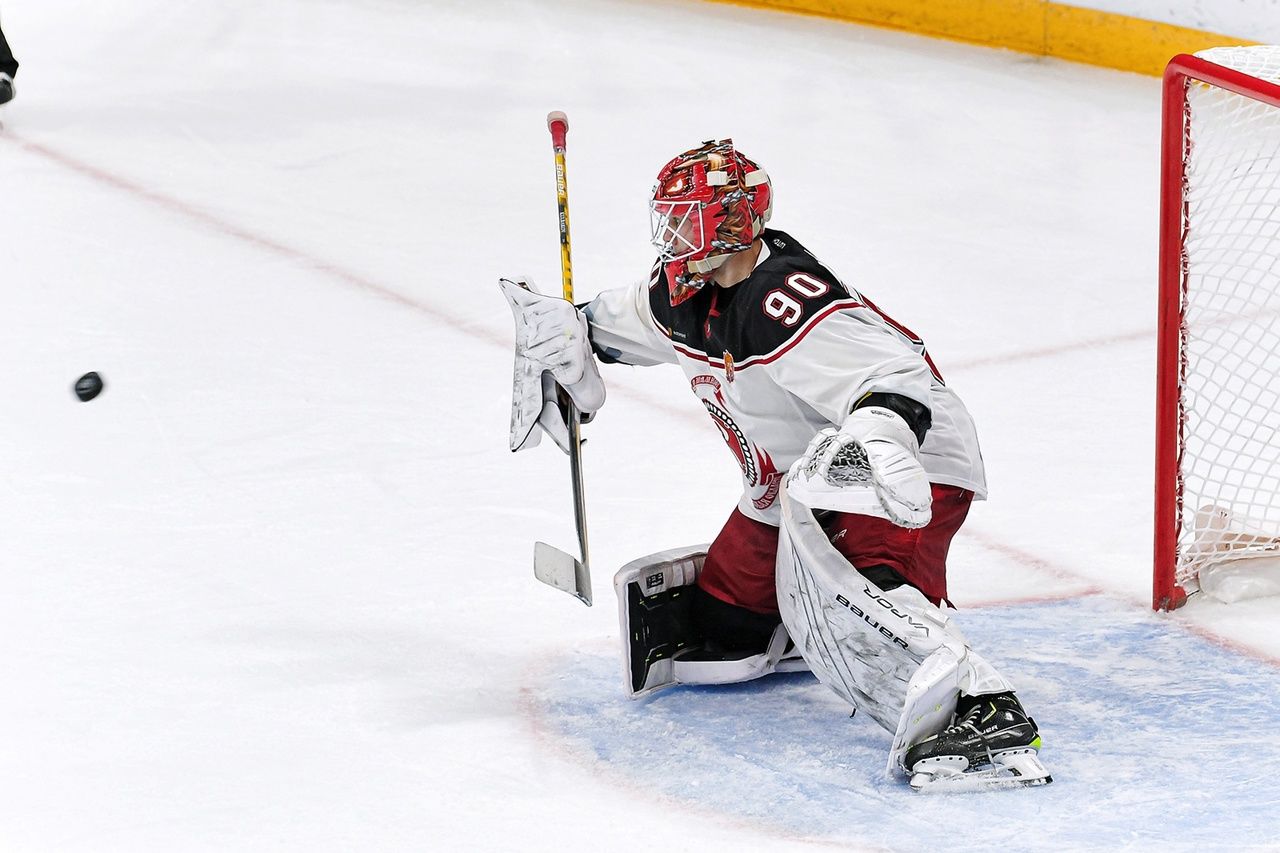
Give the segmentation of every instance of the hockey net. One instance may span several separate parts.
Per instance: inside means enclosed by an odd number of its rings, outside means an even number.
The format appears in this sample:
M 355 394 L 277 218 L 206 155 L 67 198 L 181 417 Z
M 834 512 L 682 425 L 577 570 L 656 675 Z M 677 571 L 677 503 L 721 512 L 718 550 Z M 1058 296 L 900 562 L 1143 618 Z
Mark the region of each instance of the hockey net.
M 1225 563 L 1241 566 L 1259 557 L 1280 557 L 1280 46 L 1217 48 L 1173 59 L 1165 75 L 1157 409 L 1156 526 L 1154 608 L 1175 609 L 1200 588 L 1204 574 Z

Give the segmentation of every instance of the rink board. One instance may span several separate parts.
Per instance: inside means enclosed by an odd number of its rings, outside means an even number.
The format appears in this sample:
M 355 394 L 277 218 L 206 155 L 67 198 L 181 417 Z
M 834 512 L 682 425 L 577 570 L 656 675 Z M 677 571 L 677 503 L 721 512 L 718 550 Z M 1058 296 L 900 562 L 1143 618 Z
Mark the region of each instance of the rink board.
M 597 653 L 566 654 L 529 692 L 539 726 L 577 756 L 611 771 L 605 776 L 685 805 L 786 835 L 885 846 L 990 849 L 999 842 L 1023 849 L 1156 844 L 1220 847 L 1276 841 L 1275 768 L 1280 766 L 1280 746 L 1273 734 L 1280 721 L 1280 667 L 1216 645 L 1161 617 L 1097 596 L 1074 601 L 970 610 L 961 614 L 968 638 L 1012 677 L 1046 741 L 1042 756 L 1056 779 L 1046 788 L 964 795 L 923 796 L 882 775 L 889 736 L 867 717 L 850 718 L 844 704 L 809 675 L 784 675 L 731 687 L 679 687 L 637 703 L 623 698 L 619 660 Z

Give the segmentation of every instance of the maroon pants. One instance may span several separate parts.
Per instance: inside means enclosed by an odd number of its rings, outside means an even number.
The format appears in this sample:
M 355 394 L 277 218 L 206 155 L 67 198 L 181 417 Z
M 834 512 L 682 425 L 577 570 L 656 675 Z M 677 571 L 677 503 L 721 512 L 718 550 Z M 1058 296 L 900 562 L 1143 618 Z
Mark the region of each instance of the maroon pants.
M 947 599 L 946 560 L 951 540 L 966 518 L 974 492 L 951 486 L 932 484 L 932 521 L 919 530 L 900 527 L 887 520 L 863 515 L 838 514 L 833 522 L 825 526 L 835 548 L 856 567 L 885 566 L 892 569 L 937 605 Z M 720 600 L 760 613 L 777 614 L 775 565 L 779 528 L 747 517 L 736 509 L 711 545 L 697 585 Z

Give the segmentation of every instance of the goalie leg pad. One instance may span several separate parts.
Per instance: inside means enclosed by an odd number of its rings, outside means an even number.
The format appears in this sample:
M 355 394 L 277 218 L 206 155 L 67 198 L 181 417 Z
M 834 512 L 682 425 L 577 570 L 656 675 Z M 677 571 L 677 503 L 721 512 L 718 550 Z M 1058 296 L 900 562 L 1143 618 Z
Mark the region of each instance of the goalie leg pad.
M 705 559 L 707 546 L 701 545 L 664 551 L 630 562 L 616 573 L 614 583 L 618 599 L 626 691 L 631 698 L 638 698 L 677 684 L 725 684 L 751 680 L 776 672 L 806 671 L 808 666 L 791 643 L 784 627 L 779 624 L 763 653 L 733 658 L 712 658 L 697 655 L 704 637 L 692 614 L 695 585 Z
M 785 627 L 780 623 L 774 631 L 764 652 L 737 658 L 707 659 L 691 652 L 678 652 L 673 659 L 673 678 L 677 683 L 710 685 L 736 683 L 756 679 L 775 672 L 787 672 L 808 671 L 808 667 L 791 642 Z
M 902 723 L 914 679 L 922 694 L 912 700 L 944 702 L 951 691 L 978 694 L 1013 689 L 989 663 L 971 651 L 963 635 L 947 613 L 931 603 L 919 590 L 906 585 L 885 591 L 863 576 L 834 548 L 809 508 L 790 497 L 784 488 L 777 572 L 779 606 L 785 626 L 814 673 L 838 695 L 868 714 L 887 730 L 905 738 L 902 748 L 938 729 L 926 732 L 928 722 Z M 952 695 L 951 706 L 928 718 L 946 721 L 955 706 Z M 947 650 L 931 662 L 928 672 L 921 672 L 922 665 L 941 649 Z
M 691 614 L 693 588 L 705 558 L 706 546 L 694 546 L 660 552 L 628 563 L 615 574 L 614 584 L 619 603 L 619 617 L 627 692 L 633 699 L 677 683 L 674 677 L 672 659 L 676 652 L 696 645 L 701 639 L 695 630 Z
M 904 705 L 897 724 L 886 767 L 886 776 L 906 772 L 904 759 L 907 751 L 911 746 L 940 731 L 950 724 L 959 696 L 960 661 L 949 647 L 943 646 L 936 650 L 919 666 L 908 684 Z

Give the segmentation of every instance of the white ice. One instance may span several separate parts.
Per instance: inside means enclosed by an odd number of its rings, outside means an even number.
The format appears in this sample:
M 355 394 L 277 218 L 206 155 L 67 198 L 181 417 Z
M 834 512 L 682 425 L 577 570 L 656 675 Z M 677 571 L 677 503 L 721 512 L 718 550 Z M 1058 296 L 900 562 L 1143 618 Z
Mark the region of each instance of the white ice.
M 22 65 L 16 100 L 0 112 L 0 850 L 753 850 L 873 844 L 913 849 L 913 822 L 950 821 L 959 847 L 991 838 L 986 799 L 942 807 L 876 780 L 876 760 L 850 762 L 839 783 L 909 818 L 897 844 L 869 832 L 853 809 L 839 829 L 803 826 L 698 794 L 676 750 L 647 777 L 635 750 L 657 749 L 679 703 L 617 706 L 612 685 L 591 693 L 618 640 L 609 578 L 617 565 L 654 550 L 711 539 L 737 499 L 738 468 L 675 369 L 606 369 L 610 402 L 587 432 L 586 478 L 597 606 L 588 609 L 531 578 L 533 541 L 574 546 L 567 462 L 551 445 L 513 456 L 507 449 L 512 322 L 495 280 L 519 273 L 559 286 L 549 109 L 566 110 L 576 293 L 580 299 L 648 274 L 646 190 L 665 159 L 707 138 L 730 136 L 773 175 L 775 222 L 919 334 L 979 421 L 992 491 L 954 543 L 952 595 L 962 608 L 1100 595 L 1106 606 L 1073 609 L 1051 635 L 1101 633 L 1108 619 L 1219 646 L 1265 675 L 1280 658 L 1276 600 L 1221 608 L 1199 601 L 1174 616 L 1150 616 L 1158 80 L 816 19 L 677 0 L 479 2 L 392 0 L 117 0 L 111 4 L 4 0 L 3 27 Z M 782 706 L 777 725 L 812 732 L 790 757 L 816 769 L 847 734 L 843 710 L 817 686 Z M 1054 801 L 1024 791 L 1022 845 L 1054 850 L 1054 833 L 1081 820 L 1061 798 L 1097 796 L 1060 773 Z M 583 690 L 616 724 L 617 759 L 556 711 Z M 1134 773 L 1139 787 L 1101 800 L 1101 809 L 1186 795 L 1151 785 L 1126 757 L 1095 755 L 1103 779 Z M 716 778 L 743 802 L 774 802 L 775 774 Z M 1083 662 L 1045 652 L 1011 676 L 1045 680 Z M 1147 667 L 1139 645 L 1129 686 L 1177 684 L 1178 666 Z M 88 369 L 106 377 L 104 394 L 82 405 L 69 388 Z M 1119 830 L 1098 829 L 1099 847 L 1142 844 Z M 716 742 L 698 747 L 697 762 L 732 766 Z M 1224 727 L 1218 749 L 1247 748 L 1249 734 Z M 1212 790 L 1194 792 L 1206 812 L 1232 814 Z M 1053 691 L 1043 686 L 1041 717 L 1053 721 Z M 732 702 L 718 724 L 734 731 Z

